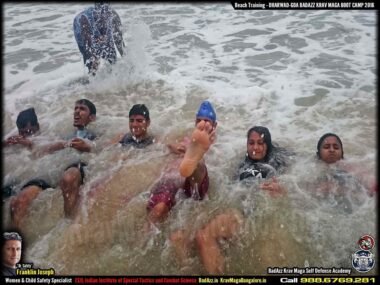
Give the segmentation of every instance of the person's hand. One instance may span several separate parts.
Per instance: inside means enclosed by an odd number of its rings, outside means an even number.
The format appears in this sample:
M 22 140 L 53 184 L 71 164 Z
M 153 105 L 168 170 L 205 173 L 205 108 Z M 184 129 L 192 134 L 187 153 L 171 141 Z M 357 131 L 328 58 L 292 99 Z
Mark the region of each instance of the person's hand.
M 281 185 L 280 185 L 275 177 L 274 177 L 270 180 L 272 181 L 265 182 L 260 185 L 260 188 L 263 190 L 268 191 L 269 195 L 273 197 L 277 197 L 281 196 L 286 193 L 286 192 L 285 188 L 281 187 Z
M 91 150 L 91 145 L 89 144 L 84 140 L 80 138 L 73 138 L 68 144 L 68 146 L 73 148 L 79 151 L 84 152 L 90 152 Z
M 32 147 L 32 142 L 28 139 L 24 137 L 19 135 L 14 135 L 16 136 L 12 136 L 6 139 L 5 143 L 7 144 L 5 145 L 13 145 L 20 144 L 27 147 Z

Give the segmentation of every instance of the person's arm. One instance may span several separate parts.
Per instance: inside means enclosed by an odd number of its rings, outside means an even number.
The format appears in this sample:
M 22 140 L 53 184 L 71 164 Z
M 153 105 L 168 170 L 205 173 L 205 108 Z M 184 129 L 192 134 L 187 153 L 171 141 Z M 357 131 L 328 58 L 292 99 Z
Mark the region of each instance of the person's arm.
M 377 191 L 377 184 L 376 177 L 373 175 L 374 171 L 372 171 L 366 167 L 363 167 L 363 165 L 356 165 L 352 163 L 347 163 L 342 161 L 340 164 L 341 168 L 348 172 L 353 174 L 358 180 L 367 190 L 367 192 L 369 196 L 373 196 Z
M 78 138 L 73 138 L 70 142 L 69 140 L 67 147 L 70 147 L 75 149 L 81 152 L 91 152 L 95 147 L 95 142 Z
M 85 44 L 86 52 L 88 52 L 89 53 L 87 58 L 89 58 L 91 55 L 91 48 L 92 44 L 91 35 L 91 27 L 89 22 L 86 16 L 82 15 L 79 20 L 82 30 L 81 33 L 83 36 L 83 37 Z
M 112 21 L 113 29 L 113 36 L 115 44 L 121 56 L 125 55 L 124 54 L 124 50 L 123 49 L 125 46 L 121 29 L 122 24 L 119 16 L 114 10 L 113 12 L 113 17 Z
M 3 142 L 3 146 L 5 147 L 18 144 L 26 147 L 31 149 L 33 145 L 32 141 L 27 138 L 24 137 L 19 135 L 15 135 L 8 138 Z
M 52 143 L 43 146 L 37 150 L 36 151 L 36 156 L 40 157 L 45 155 L 50 154 L 65 148 L 67 143 L 68 142 L 61 140 L 63 141 L 59 141 Z
M 260 188 L 263 190 L 268 191 L 268 192 L 272 197 L 276 197 L 284 195 L 287 192 L 285 188 L 279 184 L 279 183 L 276 178 L 277 177 L 272 177 L 272 179 L 261 184 L 260 183 Z
M 119 133 L 121 134 L 118 134 L 109 141 L 104 144 L 104 147 L 107 147 L 113 145 L 118 144 L 125 135 L 123 132 L 123 134 Z

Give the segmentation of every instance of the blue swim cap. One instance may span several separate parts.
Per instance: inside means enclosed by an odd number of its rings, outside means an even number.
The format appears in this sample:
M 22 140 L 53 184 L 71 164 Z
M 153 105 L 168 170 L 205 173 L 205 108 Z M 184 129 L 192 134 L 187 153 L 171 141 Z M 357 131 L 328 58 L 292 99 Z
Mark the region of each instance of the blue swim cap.
M 199 117 L 207 118 L 214 122 L 216 121 L 216 114 L 210 102 L 208 101 L 203 101 L 199 108 L 199 109 L 196 115 L 197 119 Z

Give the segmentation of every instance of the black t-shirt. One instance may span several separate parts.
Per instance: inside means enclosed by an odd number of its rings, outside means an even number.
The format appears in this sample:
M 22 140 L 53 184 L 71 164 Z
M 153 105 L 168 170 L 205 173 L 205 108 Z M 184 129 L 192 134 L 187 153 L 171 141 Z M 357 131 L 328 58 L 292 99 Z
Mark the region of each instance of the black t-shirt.
M 247 157 L 244 162 L 240 165 L 239 170 L 239 180 L 241 181 L 249 178 L 252 179 L 269 178 L 275 175 L 276 171 L 277 170 L 270 165 L 266 163 L 258 162 L 251 160 Z
M 5 276 L 17 276 L 16 274 L 16 270 L 15 268 L 11 268 L 4 265 L 2 267 L 2 275 Z
M 144 148 L 154 142 L 154 138 L 151 136 L 149 136 L 141 140 L 139 140 L 133 136 L 129 133 L 128 133 L 118 142 L 123 146 L 132 146 L 136 148 Z
M 261 179 L 269 178 L 281 173 L 286 169 L 290 162 L 290 157 L 294 156 L 294 153 L 280 147 L 273 147 L 271 152 L 266 160 L 254 160 L 246 156 L 244 161 L 240 164 L 239 168 L 238 175 L 240 181 L 247 179 Z

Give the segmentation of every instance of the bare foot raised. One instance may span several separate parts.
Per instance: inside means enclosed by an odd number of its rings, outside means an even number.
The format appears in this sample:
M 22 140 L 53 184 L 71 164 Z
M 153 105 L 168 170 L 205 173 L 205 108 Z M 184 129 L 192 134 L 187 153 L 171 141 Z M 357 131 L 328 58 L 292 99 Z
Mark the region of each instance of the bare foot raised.
M 203 156 L 208 150 L 210 146 L 213 142 L 215 138 L 215 130 L 212 129 L 212 125 L 208 122 L 201 120 L 197 125 L 194 131 L 193 131 L 190 144 L 187 149 L 183 160 L 180 165 L 180 172 L 181 176 L 186 177 L 191 176 L 197 167 L 198 163 L 203 157 Z

